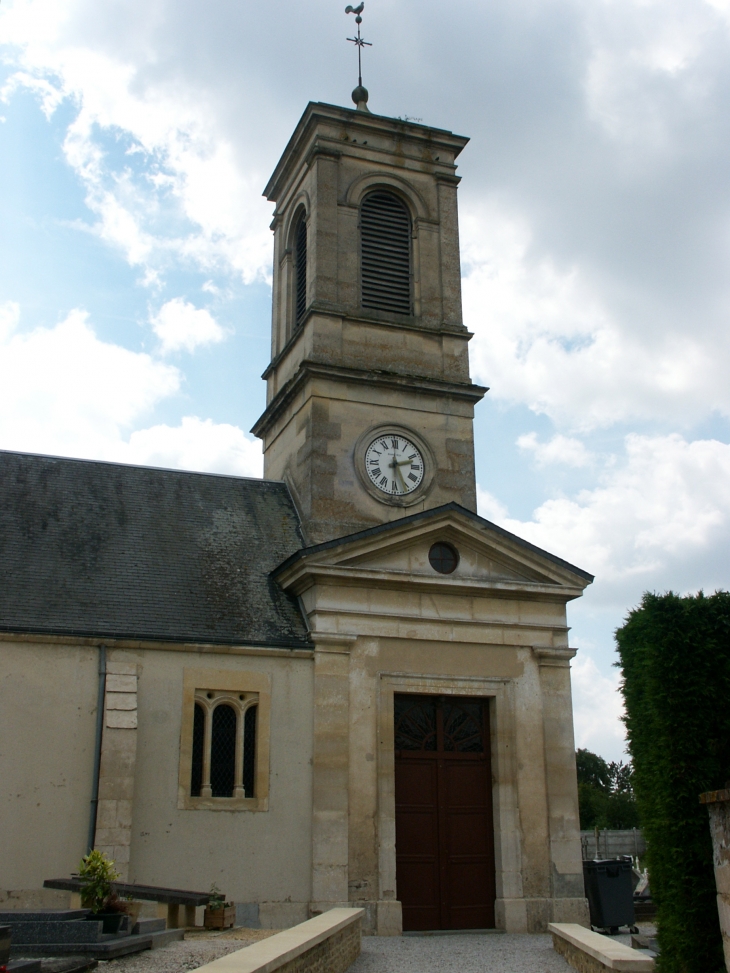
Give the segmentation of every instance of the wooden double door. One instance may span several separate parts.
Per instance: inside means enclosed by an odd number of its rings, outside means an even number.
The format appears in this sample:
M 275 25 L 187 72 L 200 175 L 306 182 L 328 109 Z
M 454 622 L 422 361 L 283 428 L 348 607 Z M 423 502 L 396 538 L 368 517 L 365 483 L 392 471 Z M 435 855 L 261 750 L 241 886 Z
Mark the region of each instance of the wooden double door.
M 403 930 L 494 928 L 495 874 L 488 704 L 482 699 L 395 694 L 396 893 L 403 906 Z

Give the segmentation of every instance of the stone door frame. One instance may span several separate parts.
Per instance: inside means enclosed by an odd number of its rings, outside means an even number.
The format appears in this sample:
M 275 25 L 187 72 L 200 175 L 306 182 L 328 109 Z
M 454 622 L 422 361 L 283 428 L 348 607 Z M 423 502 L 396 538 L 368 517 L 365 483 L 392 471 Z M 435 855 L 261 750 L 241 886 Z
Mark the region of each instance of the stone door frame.
M 437 674 L 414 675 L 410 673 L 380 671 L 379 675 L 378 696 L 378 824 L 379 846 L 379 900 L 397 902 L 395 839 L 395 801 L 394 694 L 405 693 L 482 697 L 489 698 L 491 749 L 493 781 L 493 798 L 497 928 L 506 928 L 504 899 L 522 898 L 521 851 L 517 790 L 514 680 L 501 678 L 453 677 Z

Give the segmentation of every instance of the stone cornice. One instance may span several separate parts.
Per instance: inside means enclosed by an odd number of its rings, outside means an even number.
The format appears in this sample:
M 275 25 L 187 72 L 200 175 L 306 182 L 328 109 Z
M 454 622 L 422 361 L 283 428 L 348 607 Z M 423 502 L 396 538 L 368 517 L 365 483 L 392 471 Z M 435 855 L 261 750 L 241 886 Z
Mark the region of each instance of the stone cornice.
M 304 359 L 300 364 L 298 371 L 278 392 L 250 431 L 261 439 L 306 382 L 313 378 L 322 378 L 342 383 L 392 389 L 404 392 L 458 399 L 475 404 L 483 398 L 488 389 L 471 383 L 454 383 L 424 376 L 406 375 L 393 372 L 360 370 Z
M 208 654 L 270 656 L 287 658 L 311 658 L 313 654 L 312 648 L 276 646 L 259 643 L 206 643 L 110 637 L 41 632 L 0 630 L 0 642 L 6 642 L 91 647 L 96 648 L 102 646 L 112 649 L 172 651 Z
M 574 648 L 564 647 L 556 648 L 551 646 L 533 645 L 532 650 L 538 662 L 538 666 L 548 666 L 566 668 L 570 668 L 570 662 L 574 657 L 578 650 Z
M 499 598 L 547 601 L 563 603 L 581 596 L 583 588 L 554 583 L 519 580 L 483 580 L 475 578 L 451 578 L 380 569 L 365 569 L 340 565 L 314 564 L 298 560 L 277 574 L 277 580 L 284 589 L 299 596 L 315 584 L 323 584 L 340 587 L 398 590 L 412 593 L 416 591 L 425 596 L 436 594 L 454 595 L 484 598 Z
M 265 198 L 275 201 L 279 198 L 318 124 L 340 124 L 364 134 L 394 135 L 403 142 L 424 143 L 446 149 L 456 157 L 469 140 L 448 131 L 420 124 L 327 104 L 309 102 L 264 190 Z M 356 151 L 362 151 L 362 143 L 357 143 Z M 344 142 L 348 149 L 351 144 Z
M 319 653 L 342 654 L 349 655 L 356 641 L 358 636 L 354 634 L 348 634 L 312 631 L 311 635 L 315 646 L 315 651 Z
M 383 320 L 365 313 L 353 313 L 343 306 L 331 306 L 313 302 L 307 309 L 301 323 L 296 329 L 282 349 L 268 364 L 261 377 L 266 380 L 289 354 L 304 333 L 308 322 L 313 315 L 331 317 L 353 323 L 392 330 L 413 331 L 429 336 L 440 335 L 462 338 L 468 342 L 474 335 L 463 326 L 449 326 L 443 323 L 436 327 L 427 326 L 421 323 L 420 319 L 404 317 L 400 320 L 393 318 Z

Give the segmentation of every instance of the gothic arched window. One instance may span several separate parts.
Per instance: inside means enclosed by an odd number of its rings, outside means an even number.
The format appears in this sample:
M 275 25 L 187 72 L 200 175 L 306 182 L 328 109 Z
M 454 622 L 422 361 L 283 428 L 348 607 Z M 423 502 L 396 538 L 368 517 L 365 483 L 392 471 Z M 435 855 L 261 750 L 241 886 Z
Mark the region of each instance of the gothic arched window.
M 204 798 L 240 798 L 253 799 L 256 795 L 256 765 L 258 693 L 241 692 L 222 690 L 196 690 L 193 709 L 192 748 L 190 770 L 190 796 Z
M 303 210 L 298 219 L 294 236 L 294 268 L 295 272 L 294 293 L 294 303 L 295 307 L 294 322 L 295 326 L 299 326 L 302 322 L 307 304 L 307 235 L 306 214 Z
M 361 305 L 366 308 L 408 315 L 412 314 L 411 279 L 411 221 L 408 209 L 397 195 L 383 190 L 376 190 L 366 195 L 361 204 L 360 216 L 361 270 Z

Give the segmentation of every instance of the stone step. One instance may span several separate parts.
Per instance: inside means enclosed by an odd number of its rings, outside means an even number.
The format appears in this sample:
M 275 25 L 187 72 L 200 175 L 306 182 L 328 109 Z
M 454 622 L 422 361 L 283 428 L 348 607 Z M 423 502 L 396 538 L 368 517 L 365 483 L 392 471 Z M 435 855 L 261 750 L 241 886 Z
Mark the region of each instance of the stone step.
M 40 959 L 17 959 L 9 962 L 6 967 L 7 973 L 40 973 L 42 964 Z
M 20 910 L 0 911 L 0 925 L 22 922 L 53 922 L 83 919 L 91 911 L 87 909 L 66 909 L 62 910 L 46 909 L 39 910 Z
M 44 956 L 89 955 L 97 959 L 107 960 L 149 949 L 155 949 L 184 938 L 185 929 L 172 929 L 144 935 L 109 936 L 105 941 L 94 943 L 72 943 L 68 942 L 27 944 L 17 948 L 24 956 Z
M 184 939 L 185 929 L 167 929 L 153 933 L 146 937 L 150 940 L 150 948 L 154 949 L 163 947 L 174 941 L 179 941 Z
M 67 922 L 27 921 L 6 923 L 11 929 L 13 952 L 17 947 L 35 944 L 42 944 L 63 942 L 71 944 L 98 943 L 113 939 L 129 937 L 129 932 L 125 931 L 114 934 L 103 934 L 103 921 L 76 920 Z
M 166 930 L 166 922 L 165 918 L 147 918 L 145 919 L 139 919 L 132 930 L 132 935 L 141 935 L 155 933 Z

